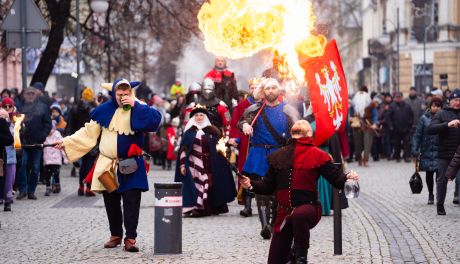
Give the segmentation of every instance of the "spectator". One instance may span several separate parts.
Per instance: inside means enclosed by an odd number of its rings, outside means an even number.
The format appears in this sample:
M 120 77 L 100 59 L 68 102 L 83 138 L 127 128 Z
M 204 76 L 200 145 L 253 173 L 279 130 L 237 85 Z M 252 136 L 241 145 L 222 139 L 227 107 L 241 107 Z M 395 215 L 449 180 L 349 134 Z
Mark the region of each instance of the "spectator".
M 410 157 L 410 134 L 414 118 L 414 116 L 411 107 L 403 101 L 403 95 L 401 92 L 397 92 L 395 96 L 394 102 L 390 106 L 388 116 L 388 125 L 391 132 L 394 145 L 394 154 L 393 158 L 399 163 L 401 159 L 401 147 L 404 151 L 404 160 L 407 162 L 411 162 Z
M 7 98 L 11 98 L 12 94 L 10 90 L 8 88 L 4 88 L 0 94 L 0 102 L 1 100 L 1 99 L 9 97 Z
M 431 100 L 429 105 L 429 109 L 422 115 L 417 124 L 415 133 L 412 142 L 412 155 L 416 157 L 420 156 L 420 164 L 419 169 L 426 172 L 426 182 L 429 193 L 428 204 L 433 204 L 434 202 L 433 188 L 434 182 L 434 173 L 438 171 L 437 155 L 438 141 L 438 136 L 426 134 L 426 129 L 431 123 L 434 116 L 442 107 L 443 103 L 441 99 L 436 97 Z
M 448 166 L 454 155 L 457 148 L 460 144 L 460 90 L 456 89 L 449 97 L 449 105 L 437 113 L 434 117 L 431 124 L 427 129 L 427 133 L 439 136 L 438 149 L 438 173 L 436 179 L 436 195 L 437 211 L 438 215 L 446 215 L 444 204 L 447 188 L 447 179 L 445 175 Z M 456 177 L 456 186 L 454 196 L 454 203 L 458 203 L 458 189 L 460 177 Z
M 353 132 L 353 139 L 355 150 L 355 156 L 358 162 L 359 166 L 363 166 L 368 167 L 368 162 L 373 140 L 374 131 L 376 130 L 376 125 L 378 122 L 378 116 L 375 108 L 375 104 L 372 102 L 371 98 L 368 93 L 368 90 L 366 86 L 362 86 L 360 90 L 355 95 L 352 100 L 353 107 L 355 112 L 355 117 L 356 121 L 352 122 Z
M 414 118 L 412 132 L 415 132 L 415 127 L 418 123 L 418 121 L 422 113 L 423 106 L 423 102 L 418 96 L 415 87 L 411 87 L 409 92 L 409 96 L 405 101 L 405 103 L 409 105 L 411 107 L 413 114 Z
M 20 136 L 22 144 L 42 144 L 45 140 L 51 130 L 51 120 L 48 108 L 38 97 L 40 93 L 35 87 L 30 87 L 24 90 L 24 104 L 22 107 L 21 112 L 25 114 L 24 125 L 21 129 Z M 38 148 L 23 148 L 22 164 L 19 175 L 19 186 L 20 192 L 16 199 L 21 200 L 25 198 L 36 200 L 35 191 L 40 170 L 40 166 L 43 150 Z
M 48 107 L 50 107 L 53 103 L 54 102 L 53 100 L 45 90 L 45 86 L 43 83 L 39 82 L 36 82 L 32 84 L 32 87 L 37 89 L 38 96 L 39 100 L 43 103 Z
M 14 109 L 14 101 L 10 98 L 4 98 L 1 103 L 0 114 L 0 119 L 2 119 L 0 122 L 0 141 L 6 141 L 4 142 L 0 142 L 0 157 L 3 161 L 3 164 L 0 164 L 0 204 L 4 201 L 4 211 L 11 211 L 11 205 L 13 201 L 13 186 L 15 178 L 16 168 L 16 153 L 13 144 L 9 137 L 4 130 L 5 123 L 9 126 L 9 130 L 11 137 L 13 134 L 13 129 L 14 125 L 12 124 L 11 119 Z M 12 143 L 9 145 L 5 145 L 10 141 Z
M 60 168 L 63 162 L 68 163 L 66 156 L 63 150 L 48 147 L 43 150 L 44 155 L 43 159 L 44 165 L 45 179 L 46 189 L 45 196 L 49 196 L 51 192 L 56 193 L 60 193 L 61 189 L 60 182 Z M 55 119 L 52 122 L 52 127 L 51 131 L 45 141 L 45 144 L 51 144 L 58 141 L 62 140 L 62 135 L 57 129 Z M 52 186 L 50 185 L 52 180 Z
M 66 131 L 68 135 L 73 134 L 81 128 L 87 123 L 91 121 L 90 115 L 91 111 L 97 106 L 94 99 L 94 93 L 91 88 L 87 87 L 82 92 L 80 101 L 73 105 L 69 112 L 68 125 Z M 81 163 L 78 163 L 75 165 L 80 167 L 79 174 L 79 187 L 77 192 L 79 196 L 85 195 L 88 197 L 96 196 L 91 190 L 91 183 L 86 183 L 86 193 L 84 187 L 84 179 L 90 171 L 94 164 L 99 153 L 98 147 L 97 146 L 94 148 L 81 158 Z M 71 174 L 76 174 L 74 166 L 73 168 Z
M 170 91 L 171 98 L 175 98 L 179 96 L 184 96 L 186 93 L 186 91 L 182 84 L 182 82 L 178 79 L 176 79 L 175 83 L 171 86 Z
M 67 125 L 67 123 L 62 115 L 62 111 L 60 105 L 56 103 L 55 103 L 50 106 L 51 113 L 51 119 L 56 122 L 56 126 L 55 124 L 56 129 L 61 133 L 59 134 L 63 134 Z
M 383 148 L 384 154 L 387 159 L 387 160 L 391 160 L 392 158 L 393 147 L 392 146 L 391 133 L 388 122 L 389 118 L 389 110 L 393 99 L 390 93 L 385 93 L 384 98 L 383 107 L 382 105 L 383 111 L 382 116 L 380 120 L 380 123 L 382 127 L 382 131 L 383 135 L 382 136 Z

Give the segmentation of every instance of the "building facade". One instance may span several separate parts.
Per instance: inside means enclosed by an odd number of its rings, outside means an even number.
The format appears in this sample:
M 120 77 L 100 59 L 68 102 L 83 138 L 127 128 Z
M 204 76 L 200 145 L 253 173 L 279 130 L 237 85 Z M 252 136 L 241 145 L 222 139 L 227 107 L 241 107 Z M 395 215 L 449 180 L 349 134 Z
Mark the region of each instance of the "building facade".
M 417 91 L 428 93 L 434 87 L 454 89 L 460 87 L 460 0 L 363 0 L 362 12 L 363 22 L 363 45 L 361 62 L 362 66 L 359 70 L 360 82 L 369 84 L 371 90 L 383 92 L 394 92 L 398 90 L 407 94 L 411 86 L 415 87 Z

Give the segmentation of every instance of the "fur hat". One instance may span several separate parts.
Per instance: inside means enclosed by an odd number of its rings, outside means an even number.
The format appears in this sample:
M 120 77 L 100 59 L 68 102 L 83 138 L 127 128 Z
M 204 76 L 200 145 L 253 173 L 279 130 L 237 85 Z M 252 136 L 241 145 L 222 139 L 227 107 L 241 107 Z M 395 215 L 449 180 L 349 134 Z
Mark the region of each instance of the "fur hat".
M 208 115 L 208 111 L 207 111 L 205 106 L 198 104 L 192 109 L 192 110 L 190 114 L 190 117 L 194 116 L 197 113 L 202 113 L 206 115 L 207 117 Z

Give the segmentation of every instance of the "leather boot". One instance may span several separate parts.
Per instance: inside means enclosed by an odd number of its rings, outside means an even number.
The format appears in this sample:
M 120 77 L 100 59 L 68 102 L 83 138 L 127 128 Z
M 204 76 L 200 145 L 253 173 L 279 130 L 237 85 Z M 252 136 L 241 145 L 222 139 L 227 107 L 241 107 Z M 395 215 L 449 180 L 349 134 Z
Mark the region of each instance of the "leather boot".
M 244 209 L 240 211 L 240 215 L 244 217 L 248 217 L 252 216 L 252 210 L 251 205 L 252 199 L 249 195 L 245 195 L 244 200 Z
M 277 213 L 277 203 L 276 198 L 275 196 L 271 196 L 271 199 L 269 205 L 270 210 L 269 215 L 269 223 L 271 227 L 272 230 L 275 224 Z
M 267 214 L 267 212 L 269 209 L 267 205 L 267 202 L 265 198 L 257 197 L 256 198 L 257 206 L 259 217 L 261 223 L 262 229 L 260 233 L 261 236 L 265 239 L 270 239 L 271 237 L 271 231 L 268 222 L 269 211 Z
M 121 245 L 122 237 L 116 236 L 111 236 L 109 240 L 104 244 L 104 248 L 114 248 L 118 246 L 119 245 Z
M 295 264 L 307 264 L 307 255 L 308 249 L 304 248 L 296 248 L 295 251 Z

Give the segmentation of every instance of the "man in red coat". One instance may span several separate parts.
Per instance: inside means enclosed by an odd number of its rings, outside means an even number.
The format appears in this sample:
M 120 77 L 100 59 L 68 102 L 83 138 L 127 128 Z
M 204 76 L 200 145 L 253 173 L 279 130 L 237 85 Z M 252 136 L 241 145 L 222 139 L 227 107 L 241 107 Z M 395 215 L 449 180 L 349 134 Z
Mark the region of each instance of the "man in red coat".
M 231 113 L 233 110 L 233 99 L 238 100 L 238 92 L 236 80 L 235 75 L 232 71 L 227 68 L 226 60 L 222 57 L 216 57 L 215 64 L 214 68 L 205 75 L 205 78 L 208 78 L 214 81 L 216 97 L 225 102 Z
M 242 116 L 244 112 L 248 107 L 256 102 L 254 98 L 254 91 L 256 87 L 262 84 L 261 80 L 257 78 L 252 78 L 254 79 L 249 80 L 249 96 L 238 104 L 234 109 L 232 115 L 230 126 L 229 140 L 229 144 L 234 146 L 238 146 L 238 170 L 241 172 L 245 161 L 247 157 L 249 140 L 247 136 L 238 129 L 238 123 Z M 245 191 L 243 192 L 244 198 L 244 209 L 240 211 L 240 215 L 246 217 L 252 216 L 252 212 L 251 203 L 252 197 L 249 192 Z M 240 183 L 238 178 L 238 188 L 240 187 Z
M 313 132 L 308 122 L 304 120 L 299 120 L 291 127 L 291 139 L 289 144 L 268 156 L 269 169 L 266 175 L 259 180 L 252 180 L 244 176 L 240 184 L 246 189 L 251 190 L 257 194 L 270 194 L 275 193 L 278 204 L 277 214 L 270 247 L 268 259 L 268 264 L 286 263 L 289 259 L 292 242 L 294 247 L 295 259 L 294 263 L 307 263 L 307 253 L 310 243 L 310 230 L 317 225 L 321 217 L 321 204 L 318 199 L 318 179 L 321 175 L 337 188 L 342 189 L 347 180 L 359 181 L 359 175 L 355 172 L 344 173 L 339 167 L 334 164 L 331 156 L 314 145 L 312 137 Z

